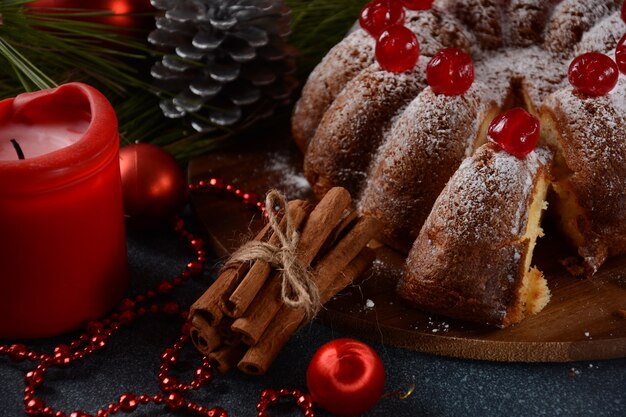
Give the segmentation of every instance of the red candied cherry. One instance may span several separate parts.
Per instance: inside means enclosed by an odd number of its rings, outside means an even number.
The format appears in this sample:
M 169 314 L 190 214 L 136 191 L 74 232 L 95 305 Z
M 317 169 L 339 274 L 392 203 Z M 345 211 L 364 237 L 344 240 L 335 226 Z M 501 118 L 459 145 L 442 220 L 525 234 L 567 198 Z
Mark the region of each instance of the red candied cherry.
M 402 4 L 408 9 L 413 10 L 427 10 L 431 8 L 432 6 L 433 0 L 401 0 Z
M 498 116 L 491 122 L 488 131 L 488 139 L 504 150 L 518 158 L 523 158 L 535 148 L 539 140 L 540 128 L 540 123 L 538 119 L 521 108 L 513 108 Z
M 403 25 L 405 17 L 405 11 L 400 2 L 396 0 L 372 0 L 363 7 L 360 14 L 359 21 L 362 28 L 375 38 L 378 38 L 384 30 L 393 25 Z
M 397 73 L 407 71 L 414 68 L 419 58 L 420 51 L 418 39 L 411 30 L 403 26 L 396 25 L 385 30 L 381 35 L 376 44 L 375 52 L 376 58 L 379 64 L 384 70 Z
M 474 67 L 472 59 L 469 55 L 460 49 L 456 48 L 447 48 L 441 50 L 434 55 L 428 64 L 427 69 L 427 81 L 432 90 L 436 93 L 448 96 L 460 95 L 466 92 L 471 86 L 474 80 Z
M 348 417 L 363 414 L 377 403 L 383 392 L 385 381 L 385 372 L 383 363 L 377 353 L 369 346 L 357 340 L 344 338 L 331 341 L 320 347 L 311 360 L 307 370 L 307 385 L 314 402 L 327 411 L 335 415 Z
M 616 50 L 616 62 L 620 71 L 624 74 L 626 74 L 626 33 L 621 39 L 618 44 Z
M 608 56 L 600 53 L 593 52 L 580 55 L 574 59 L 570 65 L 568 72 L 568 77 L 569 81 L 575 89 L 584 94 L 595 97 L 608 94 L 616 85 L 618 81 L 619 71 L 617 64 Z

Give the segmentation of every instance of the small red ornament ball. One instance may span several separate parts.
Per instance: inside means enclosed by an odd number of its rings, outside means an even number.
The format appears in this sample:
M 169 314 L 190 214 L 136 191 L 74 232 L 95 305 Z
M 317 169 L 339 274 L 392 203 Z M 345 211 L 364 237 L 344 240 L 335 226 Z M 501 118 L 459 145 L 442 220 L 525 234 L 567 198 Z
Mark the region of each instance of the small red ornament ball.
M 413 10 L 427 10 L 431 8 L 432 6 L 433 0 L 401 0 L 402 4 L 408 9 Z
M 381 35 L 376 43 L 375 54 L 377 60 L 379 64 L 385 71 L 398 73 L 410 70 L 414 68 L 419 58 L 420 50 L 417 38 L 411 30 L 403 26 L 396 25 L 388 28 Z
M 379 356 L 370 346 L 353 339 L 344 338 L 334 340 L 320 347 L 311 360 L 307 370 L 307 385 L 314 402 L 327 411 L 338 416 L 347 417 L 360 415 L 374 406 L 382 396 L 385 382 L 385 373 L 383 364 Z
M 374 38 L 378 38 L 383 31 L 389 27 L 395 25 L 403 25 L 405 17 L 405 11 L 400 2 L 396 0 L 373 0 L 366 4 L 361 11 L 359 18 L 360 25 L 365 30 Z
M 184 206 L 186 199 L 186 182 L 183 172 L 178 164 L 171 155 L 156 145 L 144 143 L 127 145 L 120 150 L 120 166 L 123 192 L 124 210 L 129 226 L 142 229 L 152 228 L 162 225 L 173 218 Z
M 573 60 L 569 67 L 568 76 L 569 81 L 574 88 L 581 93 L 591 96 L 600 96 L 608 94 L 616 85 L 618 81 L 619 71 L 617 64 L 608 56 L 600 53 L 593 52 L 580 55 Z
M 488 131 L 488 139 L 507 152 L 519 158 L 523 158 L 533 150 L 534 150 L 539 140 L 540 130 L 540 123 L 538 119 L 521 108 L 513 108 L 498 116 L 491 122 Z
M 619 69 L 623 74 L 626 74 L 626 33 L 621 39 L 618 44 L 616 50 L 616 62 Z
M 441 50 L 435 54 L 429 62 L 427 68 L 427 81 L 432 90 L 436 93 L 448 96 L 460 95 L 465 93 L 470 88 L 474 81 L 474 67 L 472 59 L 469 54 L 457 48 L 447 48 Z

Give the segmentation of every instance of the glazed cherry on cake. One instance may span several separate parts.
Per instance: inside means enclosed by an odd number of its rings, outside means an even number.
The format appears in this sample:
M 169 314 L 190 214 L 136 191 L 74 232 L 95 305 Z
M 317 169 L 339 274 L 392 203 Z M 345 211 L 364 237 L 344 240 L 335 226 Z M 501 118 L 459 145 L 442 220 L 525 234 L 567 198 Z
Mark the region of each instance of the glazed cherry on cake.
M 589 96 L 596 97 L 608 94 L 616 85 L 618 81 L 619 71 L 617 64 L 607 55 L 593 52 L 580 55 L 573 60 L 568 71 L 568 79 L 572 86 L 579 92 Z
M 488 139 L 507 152 L 519 158 L 523 158 L 535 149 L 539 140 L 540 128 L 540 123 L 537 118 L 521 108 L 513 108 L 498 116 L 491 122 L 488 131 Z
M 626 33 L 621 39 L 618 44 L 616 50 L 616 62 L 620 71 L 624 74 L 626 74 Z
M 396 0 L 373 0 L 364 6 L 360 14 L 359 20 L 361 27 L 373 37 L 377 39 L 382 33 L 387 28 L 394 25 L 403 25 L 405 18 L 405 11 L 400 2 Z
M 427 10 L 432 8 L 433 0 L 400 0 L 403 6 L 410 10 Z
M 462 95 L 469 89 L 474 81 L 474 67 L 472 59 L 467 53 L 458 48 L 445 48 L 435 54 L 429 62 L 427 68 L 427 80 L 428 84 L 435 93 L 449 96 Z
M 414 68 L 419 58 L 420 50 L 417 38 L 411 30 L 403 26 L 396 25 L 388 28 L 381 35 L 376 44 L 375 51 L 375 55 L 380 67 L 386 71 L 395 73 L 404 72 Z

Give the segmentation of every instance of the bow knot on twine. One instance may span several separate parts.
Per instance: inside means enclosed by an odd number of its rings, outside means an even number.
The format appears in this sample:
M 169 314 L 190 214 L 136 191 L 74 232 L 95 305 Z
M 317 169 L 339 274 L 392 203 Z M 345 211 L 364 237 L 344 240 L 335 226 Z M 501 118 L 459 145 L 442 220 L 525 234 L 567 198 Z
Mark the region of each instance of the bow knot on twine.
M 225 264 L 224 269 L 243 262 L 253 262 L 257 260 L 263 260 L 282 273 L 281 298 L 286 305 L 292 308 L 302 308 L 306 313 L 308 318 L 315 316 L 321 307 L 319 291 L 313 280 L 313 275 L 309 266 L 299 261 L 297 250 L 300 234 L 294 226 L 292 216 L 288 209 L 288 204 L 285 196 L 277 190 L 272 190 L 266 195 L 265 206 L 271 228 L 274 234 L 278 238 L 279 244 L 275 245 L 269 242 L 253 241 L 247 243 L 237 250 Z M 280 211 L 284 211 L 284 227 L 281 226 L 278 216 Z

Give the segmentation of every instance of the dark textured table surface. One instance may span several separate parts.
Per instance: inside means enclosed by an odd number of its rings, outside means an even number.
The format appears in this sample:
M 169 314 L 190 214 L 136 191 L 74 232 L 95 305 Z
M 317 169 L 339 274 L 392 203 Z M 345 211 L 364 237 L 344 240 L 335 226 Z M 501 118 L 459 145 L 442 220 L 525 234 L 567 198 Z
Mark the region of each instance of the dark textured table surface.
M 386 368 L 387 378 L 386 391 L 402 390 L 415 383 L 416 391 L 404 401 L 393 398 L 385 399 L 369 412 L 368 416 L 550 416 L 626 416 L 626 359 L 558 364 L 526 364 L 483 362 L 445 358 L 400 349 L 371 342 L 382 358 Z M 67 369 L 54 369 L 48 372 L 44 386 L 38 391 L 48 404 L 67 413 L 79 409 L 92 413 L 119 397 L 124 391 L 158 393 L 157 376 L 160 352 L 175 341 L 181 322 L 173 317 L 150 316 L 139 320 L 115 334 L 106 348 Z M 237 373 L 226 376 L 216 375 L 215 380 L 189 397 L 201 404 L 226 408 L 230 416 L 256 416 L 255 408 L 261 389 L 271 387 L 305 388 L 306 367 L 315 350 L 324 343 L 338 337 L 351 336 L 317 324 L 311 324 L 298 332 L 281 353 L 268 374 L 262 377 L 251 377 Z M 165 231 L 148 234 L 130 233 L 128 238 L 130 267 L 132 272 L 131 295 L 144 290 L 161 279 L 174 277 L 181 270 L 188 256 L 184 246 L 174 235 Z M 23 378 L 29 363 L 14 364 L 0 356 L 0 416 L 24 416 L 22 405 Z M 208 263 L 204 276 L 175 291 L 174 297 L 186 307 L 195 300 L 212 281 L 219 260 L 213 258 Z M 186 377 L 198 363 L 198 356 L 190 347 L 184 353 L 177 369 Z M 138 417 L 188 415 L 188 413 L 173 414 L 156 405 L 150 405 L 131 414 Z M 29 347 L 47 349 L 70 339 L 71 335 L 54 339 L 27 343 Z M 293 408 L 271 410 L 274 417 L 301 415 Z M 319 417 L 329 415 L 318 410 Z

